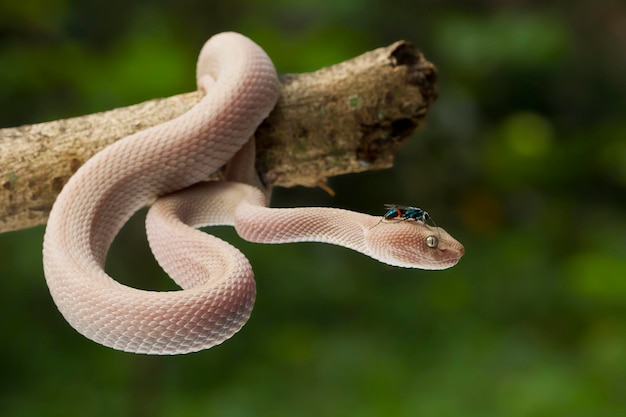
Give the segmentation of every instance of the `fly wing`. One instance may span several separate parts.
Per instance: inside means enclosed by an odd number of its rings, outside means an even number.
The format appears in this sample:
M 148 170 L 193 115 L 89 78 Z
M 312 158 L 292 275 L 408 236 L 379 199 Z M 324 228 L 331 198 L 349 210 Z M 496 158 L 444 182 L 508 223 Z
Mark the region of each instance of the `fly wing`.
M 404 205 L 394 204 L 384 204 L 384 207 L 387 209 L 396 209 L 405 210 L 410 209 L 415 207 L 413 207 Z

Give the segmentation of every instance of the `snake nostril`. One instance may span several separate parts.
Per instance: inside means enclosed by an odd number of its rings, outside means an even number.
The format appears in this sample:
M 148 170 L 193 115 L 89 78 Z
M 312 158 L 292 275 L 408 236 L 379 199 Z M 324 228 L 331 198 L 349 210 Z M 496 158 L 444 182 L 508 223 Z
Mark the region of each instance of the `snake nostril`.
M 454 248 L 440 249 L 441 254 L 446 258 L 452 259 L 455 258 L 459 258 L 463 256 L 464 254 L 464 249 L 465 248 L 462 247 L 458 248 Z

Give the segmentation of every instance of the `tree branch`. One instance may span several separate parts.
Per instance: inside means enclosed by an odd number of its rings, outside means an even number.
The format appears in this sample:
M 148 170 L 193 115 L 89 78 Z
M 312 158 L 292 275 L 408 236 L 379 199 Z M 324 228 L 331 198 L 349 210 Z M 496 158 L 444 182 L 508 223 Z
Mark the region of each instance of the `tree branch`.
M 422 122 L 427 110 L 436 97 L 436 69 L 411 43 L 400 41 L 387 47 L 368 52 L 351 60 L 311 73 L 281 76 L 282 94 L 277 106 L 257 131 L 257 166 L 266 184 L 289 187 L 294 185 L 315 186 L 323 183 L 328 176 L 391 167 L 394 152 Z M 198 102 L 201 96 L 197 91 L 95 114 L 14 128 L 0 129 L 0 233 L 29 227 L 44 223 L 56 197 L 68 179 L 86 160 L 109 144 L 130 134 L 166 121 L 185 112 Z

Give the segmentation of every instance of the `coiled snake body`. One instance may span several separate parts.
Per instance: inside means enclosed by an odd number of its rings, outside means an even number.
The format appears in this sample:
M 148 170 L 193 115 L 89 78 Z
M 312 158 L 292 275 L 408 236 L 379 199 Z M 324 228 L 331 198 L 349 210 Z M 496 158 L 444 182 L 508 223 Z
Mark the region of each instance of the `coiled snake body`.
M 202 49 L 197 68 L 198 87 L 206 92 L 200 103 L 178 118 L 122 139 L 94 156 L 70 179 L 53 206 L 44 238 L 44 271 L 51 294 L 61 313 L 76 330 L 94 341 L 119 350 L 153 354 L 181 354 L 208 348 L 224 341 L 240 329 L 249 317 L 255 298 L 255 285 L 249 261 L 232 245 L 188 226 L 231 224 L 244 239 L 265 243 L 320 241 L 349 247 L 391 265 L 428 269 L 442 269 L 454 265 L 463 254 L 463 247 L 442 229 L 415 222 L 376 226 L 381 218 L 339 209 L 324 208 L 268 209 L 264 190 L 255 185 L 250 155 L 235 158 L 229 168 L 231 181 L 198 184 L 230 160 L 246 143 L 277 102 L 279 91 L 277 76 L 271 61 L 261 48 L 245 37 L 234 33 L 222 33 L 211 38 Z M 184 290 L 168 292 L 143 291 L 122 285 L 106 274 L 103 268 L 106 254 L 115 235 L 133 213 L 158 197 L 148 213 L 146 224 L 150 245 L 159 263 Z M 425 244 L 426 237 L 438 236 L 439 244 L 435 249 Z

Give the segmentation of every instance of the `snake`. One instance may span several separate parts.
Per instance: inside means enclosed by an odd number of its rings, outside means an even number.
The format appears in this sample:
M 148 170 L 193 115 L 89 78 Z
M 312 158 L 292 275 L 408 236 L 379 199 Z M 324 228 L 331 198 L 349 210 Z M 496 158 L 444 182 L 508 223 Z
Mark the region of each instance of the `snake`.
M 261 183 L 254 167 L 254 131 L 276 106 L 280 93 L 280 83 L 272 61 L 261 47 L 245 36 L 234 32 L 226 32 L 212 36 L 201 49 L 196 72 L 198 88 L 205 94 L 195 106 L 178 117 L 121 139 L 92 156 L 69 179 L 53 204 L 44 234 L 43 251 L 44 276 L 53 300 L 61 314 L 74 329 L 91 340 L 117 350 L 146 354 L 171 355 L 200 351 L 222 343 L 240 330 L 250 317 L 256 295 L 254 274 L 248 259 L 231 244 L 198 229 L 202 226 L 231 225 L 244 240 L 261 243 L 324 242 L 349 248 L 392 266 L 433 270 L 449 268 L 457 263 L 464 252 L 464 247 L 444 230 L 418 221 L 380 222 L 380 217 L 336 208 L 320 207 L 268 208 L 269 190 Z M 181 288 L 173 291 L 144 290 L 120 284 L 105 271 L 106 254 L 115 236 L 132 215 L 144 206 L 150 206 L 146 218 L 146 231 L 150 248 L 161 267 Z M 225 180 L 208 181 L 209 175 L 225 167 Z

